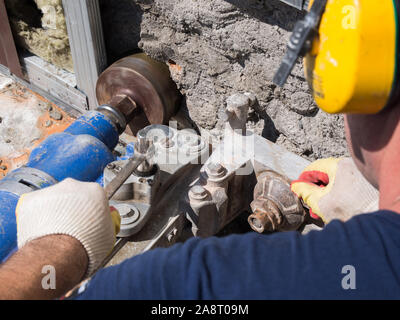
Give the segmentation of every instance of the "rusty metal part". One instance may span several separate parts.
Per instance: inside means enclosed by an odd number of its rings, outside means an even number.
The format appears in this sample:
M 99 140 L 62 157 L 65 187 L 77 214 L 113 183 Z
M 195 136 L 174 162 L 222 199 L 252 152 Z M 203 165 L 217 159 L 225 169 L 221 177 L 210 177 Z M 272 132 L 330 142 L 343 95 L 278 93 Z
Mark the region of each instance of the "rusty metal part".
M 252 207 L 255 208 L 253 214 L 249 216 L 248 221 L 252 229 L 257 232 L 262 233 L 265 231 L 272 231 L 277 230 L 282 223 L 282 216 L 278 208 L 273 201 L 264 199 L 258 199 L 252 202 Z
M 176 113 L 180 98 L 180 95 L 175 83 L 171 79 L 168 67 L 164 64 L 153 60 L 144 54 L 136 54 L 117 61 L 102 73 L 98 80 L 96 88 L 98 103 L 112 106 L 122 112 L 128 120 L 131 134 L 136 134 L 137 130 L 142 128 L 149 124 L 164 124 Z
M 306 213 L 298 197 L 291 191 L 289 179 L 273 171 L 266 171 L 257 176 L 258 182 L 254 190 L 254 200 L 250 205 L 252 209 L 253 213 L 248 217 L 248 221 L 252 229 L 260 233 L 278 231 L 286 231 L 297 230 L 304 222 Z

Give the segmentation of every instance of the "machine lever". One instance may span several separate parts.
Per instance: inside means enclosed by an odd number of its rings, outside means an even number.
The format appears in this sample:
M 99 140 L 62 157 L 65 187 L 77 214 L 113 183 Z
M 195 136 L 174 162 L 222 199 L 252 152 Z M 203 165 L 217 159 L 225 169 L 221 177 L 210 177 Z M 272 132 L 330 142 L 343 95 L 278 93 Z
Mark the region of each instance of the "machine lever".
M 105 190 L 108 200 L 110 200 L 113 196 L 124 183 L 133 173 L 146 159 L 147 158 L 144 154 L 135 153 L 134 155 L 129 161 L 122 169 L 117 175 L 105 188 Z

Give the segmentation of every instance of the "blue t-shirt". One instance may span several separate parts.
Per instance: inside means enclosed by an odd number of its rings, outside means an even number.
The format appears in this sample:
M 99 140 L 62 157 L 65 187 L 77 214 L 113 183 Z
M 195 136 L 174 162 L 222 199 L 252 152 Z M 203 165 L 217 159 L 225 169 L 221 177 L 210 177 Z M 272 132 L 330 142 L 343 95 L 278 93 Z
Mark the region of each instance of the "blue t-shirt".
M 206 239 L 193 238 L 182 244 L 177 244 L 167 249 L 156 249 L 130 259 L 119 265 L 102 270 L 92 279 L 78 299 L 383 299 L 400 298 L 400 215 L 390 211 L 381 211 L 355 217 L 345 223 L 338 221 L 331 222 L 321 231 L 312 231 L 305 235 L 294 232 L 278 233 L 270 235 L 261 235 L 254 233 L 218 238 L 214 237 Z

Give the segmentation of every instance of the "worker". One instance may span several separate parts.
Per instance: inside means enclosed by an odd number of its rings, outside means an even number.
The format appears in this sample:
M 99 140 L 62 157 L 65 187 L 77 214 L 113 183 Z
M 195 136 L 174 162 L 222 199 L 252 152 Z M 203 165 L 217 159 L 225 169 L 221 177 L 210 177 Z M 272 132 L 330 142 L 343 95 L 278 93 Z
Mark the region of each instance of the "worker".
M 211 237 L 206 239 L 194 238 L 167 249 L 158 248 L 127 260 L 119 265 L 100 270 L 79 292 L 77 299 L 383 299 L 400 298 L 400 171 L 400 99 L 393 93 L 390 106 L 371 114 L 362 114 L 363 97 L 373 100 L 367 107 L 375 106 L 380 92 L 391 88 L 390 84 L 393 79 L 388 77 L 368 77 L 365 73 L 375 71 L 374 65 L 392 62 L 391 76 L 395 70 L 393 61 L 379 56 L 383 51 L 395 60 L 395 42 L 383 39 L 380 45 L 369 46 L 366 54 L 356 56 L 360 59 L 370 59 L 365 68 L 349 68 L 349 64 L 344 64 L 343 72 L 363 72 L 362 77 L 343 77 L 338 85 L 346 81 L 365 81 L 348 94 L 361 94 L 353 102 L 358 103 L 356 114 L 344 111 L 346 136 L 352 158 L 324 159 L 312 163 L 292 185 L 292 189 L 310 208 L 310 214 L 323 220 L 326 225 L 321 231 L 312 231 L 304 235 L 297 232 L 233 235 L 222 238 Z M 113 247 L 119 221 L 111 216 L 104 191 L 99 185 L 67 179 L 57 185 L 22 196 L 16 209 L 19 250 L 0 267 L 0 298 L 27 299 L 57 299 L 94 272 Z M 373 37 L 363 34 L 362 40 L 376 41 L 396 34 L 392 1 L 381 1 L 377 7 L 374 1 L 364 1 L 360 6 L 368 15 L 378 15 L 383 10 L 390 10 L 393 19 L 365 20 L 381 22 L 368 29 L 368 23 L 362 24 L 363 32 L 373 32 Z M 365 48 L 357 44 L 352 50 L 343 49 L 344 44 L 352 46 L 356 41 L 343 42 L 337 35 L 348 30 L 332 24 L 333 37 L 324 37 L 321 46 L 327 45 L 329 39 L 343 44 L 335 47 L 347 54 L 340 56 L 345 59 Z M 379 190 L 379 210 L 371 213 L 367 207 L 374 192 L 364 177 Z M 318 68 L 318 58 L 314 68 L 315 72 L 327 72 L 328 68 L 342 66 L 341 61 L 333 61 L 331 48 L 328 62 L 324 61 L 324 68 Z M 341 10 L 326 10 L 334 23 L 342 9 L 339 1 L 330 1 L 328 5 L 337 6 Z M 43 281 L 53 271 L 56 280 L 53 285 Z M 318 77 L 319 89 L 328 82 Z M 334 91 L 336 102 L 344 90 Z M 390 82 L 381 89 L 378 85 L 386 80 Z M 318 99 L 328 99 L 330 94 L 320 95 Z M 352 28 L 349 37 L 359 36 Z M 373 91 L 363 90 L 367 86 L 374 87 Z M 352 215 L 364 209 L 364 214 Z
M 312 213 L 322 218 L 327 226 L 321 231 L 312 231 L 305 235 L 293 232 L 264 235 L 253 233 L 229 236 L 224 238 L 192 239 L 167 249 L 156 249 L 127 260 L 119 265 L 100 270 L 76 298 L 81 299 L 309 299 L 400 298 L 400 186 L 400 110 L 400 106 L 375 115 L 346 115 L 347 140 L 358 171 L 350 159 L 325 159 L 314 162 L 291 187 L 311 207 Z M 67 179 L 55 186 L 24 195 L 17 206 L 18 240 L 20 250 L 0 267 L 0 298 L 56 298 L 61 296 L 93 271 L 113 248 L 115 231 L 104 191 L 99 185 Z M 359 215 L 343 222 L 357 206 L 370 196 L 371 189 L 365 182 L 360 172 L 380 191 L 380 211 Z M 56 273 L 56 285 L 54 290 L 42 289 L 43 266 L 53 266 Z

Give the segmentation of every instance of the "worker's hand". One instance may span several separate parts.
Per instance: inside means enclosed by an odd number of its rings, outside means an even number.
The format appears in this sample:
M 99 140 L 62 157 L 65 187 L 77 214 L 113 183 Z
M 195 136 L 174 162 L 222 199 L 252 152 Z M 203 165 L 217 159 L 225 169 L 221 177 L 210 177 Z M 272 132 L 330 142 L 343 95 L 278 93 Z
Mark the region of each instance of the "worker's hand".
M 116 240 L 116 235 L 119 231 L 120 218 L 118 212 L 114 209 L 110 209 L 104 190 L 97 183 L 83 183 L 69 178 L 54 186 L 30 193 L 22 195 L 18 203 L 16 211 L 18 242 L 18 247 L 21 248 L 28 242 L 44 236 L 56 234 L 65 234 L 77 239 L 86 251 L 89 261 L 86 276 L 91 275 L 111 251 Z
M 294 193 L 306 203 L 310 208 L 310 213 L 313 218 L 321 218 L 325 223 L 329 223 L 332 219 L 338 219 L 345 221 L 358 214 L 374 211 L 378 209 L 378 203 L 379 193 L 362 175 L 357 168 L 351 158 L 329 158 L 315 161 L 311 164 L 303 171 L 298 180 L 292 182 L 291 188 Z

